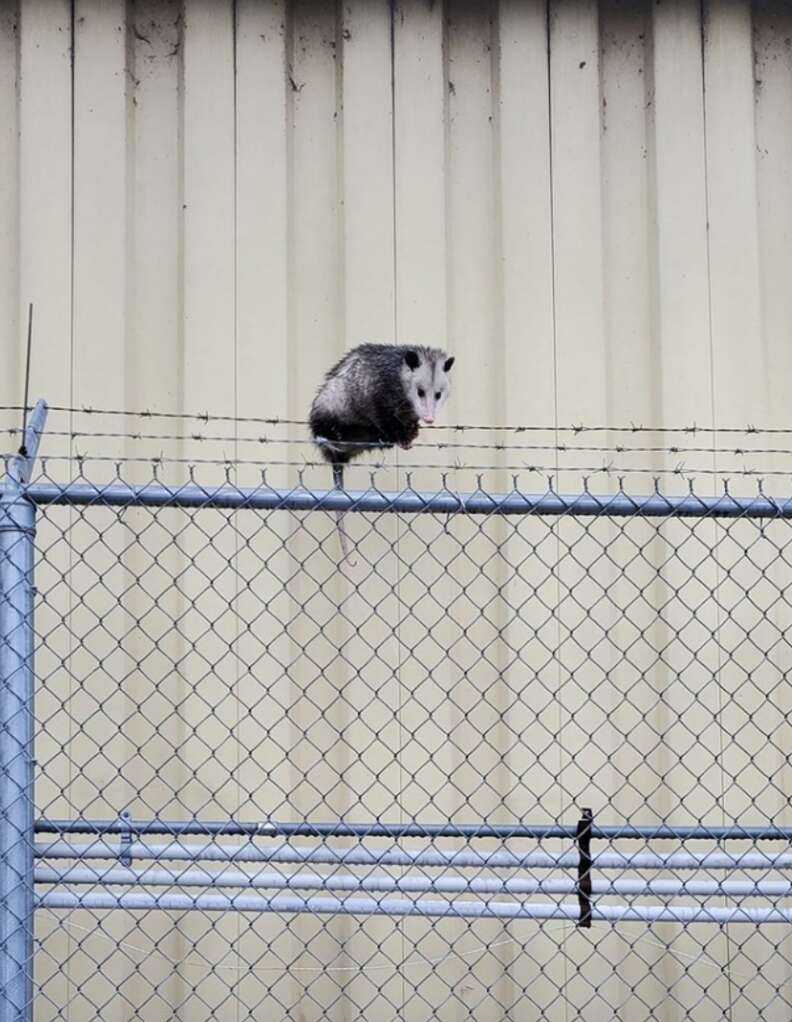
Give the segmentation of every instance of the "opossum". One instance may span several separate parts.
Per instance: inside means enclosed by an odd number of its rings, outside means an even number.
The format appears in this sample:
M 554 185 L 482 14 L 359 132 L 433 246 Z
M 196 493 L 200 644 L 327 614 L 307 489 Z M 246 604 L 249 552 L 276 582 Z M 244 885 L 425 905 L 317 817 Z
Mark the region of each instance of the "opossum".
M 333 466 L 333 481 L 336 489 L 343 489 L 343 468 L 351 459 L 368 451 L 398 446 L 408 450 L 418 435 L 420 422 L 431 424 L 450 393 L 449 373 L 456 359 L 441 349 L 423 346 L 375 344 L 365 343 L 349 351 L 329 370 L 312 403 L 309 419 L 311 433 L 322 455 Z M 342 562 L 348 558 L 348 542 L 343 527 L 343 513 L 337 512 L 337 524 L 342 551 Z

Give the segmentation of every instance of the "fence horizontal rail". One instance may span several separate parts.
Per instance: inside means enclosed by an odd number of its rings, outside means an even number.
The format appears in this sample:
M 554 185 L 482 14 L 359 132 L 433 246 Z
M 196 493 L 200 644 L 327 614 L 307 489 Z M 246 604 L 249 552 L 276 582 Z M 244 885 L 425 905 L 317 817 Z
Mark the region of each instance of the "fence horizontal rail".
M 431 868 L 484 868 L 529 869 L 577 868 L 579 857 L 577 852 L 554 854 L 534 850 L 520 855 L 505 851 L 495 851 L 489 854 L 463 850 L 457 851 L 386 849 L 382 851 L 368 848 L 334 849 L 323 846 L 311 847 L 277 846 L 264 849 L 253 844 L 226 846 L 213 843 L 148 845 L 138 842 L 121 846 L 99 841 L 89 844 L 74 844 L 64 840 L 50 843 L 36 843 L 34 852 L 37 859 L 118 859 L 122 854 L 130 859 L 202 862 L 264 862 L 375 866 L 381 865 L 420 866 Z M 729 854 L 724 852 L 689 853 L 677 852 L 664 855 L 644 852 L 629 855 L 617 852 L 601 852 L 592 857 L 593 869 L 686 869 L 759 870 L 792 868 L 792 852 L 773 855 L 755 852 Z
M 416 822 L 405 824 L 335 822 L 331 823 L 303 821 L 293 822 L 202 821 L 198 820 L 172 821 L 157 819 L 136 821 L 81 819 L 38 819 L 35 824 L 35 832 L 45 834 L 145 834 L 163 836 L 272 836 L 400 838 L 529 839 L 576 839 L 576 827 L 556 824 L 422 824 Z M 643 826 L 618 825 L 591 826 L 590 835 L 593 839 L 668 840 L 764 840 L 792 842 L 792 827 L 758 826 L 676 826 L 671 825 Z
M 452 918 L 537 919 L 566 919 L 577 922 L 579 915 L 578 905 L 570 904 L 545 904 L 493 902 L 357 898 L 305 897 L 276 895 L 270 898 L 255 895 L 171 894 L 47 892 L 36 896 L 36 907 L 50 909 L 122 909 L 132 911 L 185 911 L 261 913 L 408 916 Z M 627 921 L 693 923 L 791 923 L 792 911 L 778 908 L 682 906 L 612 906 L 594 905 L 591 910 L 592 919 L 604 921 Z
M 136 486 L 115 483 L 105 486 L 72 483 L 63 486 L 47 483 L 37 483 L 24 487 L 24 494 L 38 505 L 204 508 L 307 511 L 353 511 L 375 513 L 393 513 L 491 515 L 584 516 L 671 518 L 792 518 L 792 499 L 778 500 L 770 497 L 736 498 L 727 493 L 716 497 L 646 495 L 637 497 L 617 494 L 563 496 L 552 492 L 536 495 L 518 493 L 488 494 L 481 491 L 456 494 L 446 490 L 432 493 L 407 490 L 400 492 L 284 489 L 220 487 L 208 489 L 195 485 L 173 487 L 151 484 Z
M 35 882 L 39 884 L 190 887 L 203 887 L 366 892 L 436 893 L 443 894 L 471 893 L 483 895 L 572 894 L 577 890 L 577 881 L 570 878 L 431 877 L 423 875 L 394 877 L 386 875 L 349 876 L 298 873 L 289 875 L 277 872 L 248 873 L 229 869 L 213 872 L 200 869 L 171 870 L 154 867 L 144 869 L 67 867 L 62 869 L 39 865 L 35 871 Z M 677 897 L 681 895 L 778 898 L 792 896 L 792 881 L 749 880 L 648 879 L 621 879 L 605 880 L 594 878 L 592 882 L 592 894 L 600 895 Z

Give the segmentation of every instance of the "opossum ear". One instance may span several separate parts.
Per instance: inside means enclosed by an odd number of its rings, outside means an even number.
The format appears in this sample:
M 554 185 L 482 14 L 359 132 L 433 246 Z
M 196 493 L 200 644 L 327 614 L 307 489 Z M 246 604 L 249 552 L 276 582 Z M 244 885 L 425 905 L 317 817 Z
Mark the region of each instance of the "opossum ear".
M 408 349 L 404 355 L 405 362 L 410 369 L 414 370 L 418 368 L 420 364 L 420 359 L 418 355 L 414 350 Z
M 444 372 L 448 373 L 453 365 L 455 361 L 455 357 L 451 355 L 445 362 L 443 368 Z

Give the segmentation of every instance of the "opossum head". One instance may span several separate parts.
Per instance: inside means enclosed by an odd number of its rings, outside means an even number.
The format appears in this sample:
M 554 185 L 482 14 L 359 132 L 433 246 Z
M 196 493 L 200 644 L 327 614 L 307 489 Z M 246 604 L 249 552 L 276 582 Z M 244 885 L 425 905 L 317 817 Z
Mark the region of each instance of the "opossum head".
M 433 349 L 409 348 L 405 351 L 402 378 L 407 396 L 417 418 L 427 424 L 432 424 L 438 412 L 449 396 L 450 390 L 450 380 L 449 373 L 455 360 L 453 356 L 447 356 L 445 352 Z

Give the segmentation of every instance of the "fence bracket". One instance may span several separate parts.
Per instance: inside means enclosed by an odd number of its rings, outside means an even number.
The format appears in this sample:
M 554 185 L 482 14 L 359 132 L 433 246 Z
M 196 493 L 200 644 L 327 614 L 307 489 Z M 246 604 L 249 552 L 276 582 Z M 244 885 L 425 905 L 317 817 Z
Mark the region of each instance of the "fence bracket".
M 134 837 L 131 812 L 128 810 L 123 810 L 119 815 L 120 820 L 125 827 L 120 837 L 119 856 L 120 865 L 127 868 L 131 867 L 132 863 L 131 848 Z
M 18 454 L 9 459 L 7 466 L 7 474 L 5 482 L 5 489 L 18 491 L 21 486 L 27 484 L 31 481 L 39 446 L 40 440 L 45 428 L 48 411 L 48 405 L 43 399 L 39 399 L 33 409 L 28 420 Z
M 577 892 L 579 903 L 579 916 L 577 924 L 579 928 L 590 928 L 592 919 L 591 897 L 592 893 L 592 884 L 591 875 L 592 863 L 590 846 L 593 823 L 593 813 L 591 808 L 583 808 L 581 817 L 577 824 L 576 841 L 579 855 Z

